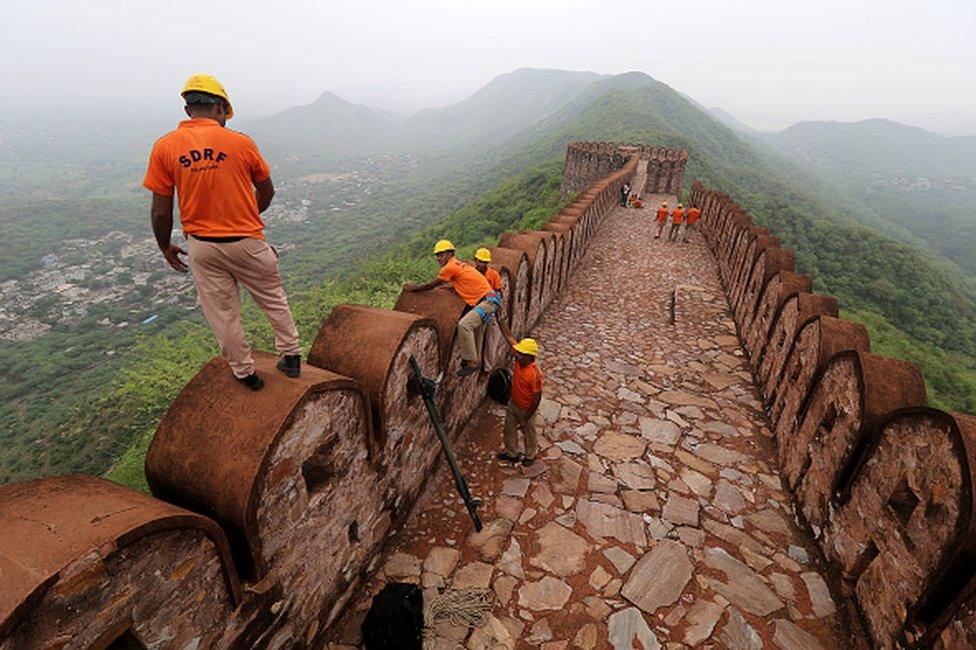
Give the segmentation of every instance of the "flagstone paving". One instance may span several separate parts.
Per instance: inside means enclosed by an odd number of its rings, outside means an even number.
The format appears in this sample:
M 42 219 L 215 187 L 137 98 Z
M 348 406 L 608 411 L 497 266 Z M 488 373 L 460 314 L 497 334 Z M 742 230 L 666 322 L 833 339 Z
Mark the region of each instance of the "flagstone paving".
M 450 587 L 490 587 L 496 599 L 489 623 L 477 630 L 441 623 L 428 631 L 427 648 L 674 648 L 692 646 L 743 648 L 845 648 L 860 645 L 824 581 L 813 544 L 794 522 L 793 507 L 774 468 L 772 447 L 709 251 L 696 233 L 687 245 L 652 239 L 653 210 L 664 197 L 650 196 L 643 211 L 619 208 L 606 220 L 568 286 L 550 306 L 534 334 L 543 348 L 539 363 L 545 374 L 545 398 L 540 413 L 542 458 L 531 468 L 501 464 L 493 456 L 501 448 L 503 408 L 486 404 L 471 420 L 455 447 L 473 493 L 483 499 L 484 532 L 476 535 L 444 466 L 438 468 L 402 529 L 389 541 L 374 576 L 337 626 L 333 646 L 358 645 L 360 623 L 372 597 L 388 579 L 419 583 L 429 598 Z M 674 291 L 674 324 L 669 309 Z

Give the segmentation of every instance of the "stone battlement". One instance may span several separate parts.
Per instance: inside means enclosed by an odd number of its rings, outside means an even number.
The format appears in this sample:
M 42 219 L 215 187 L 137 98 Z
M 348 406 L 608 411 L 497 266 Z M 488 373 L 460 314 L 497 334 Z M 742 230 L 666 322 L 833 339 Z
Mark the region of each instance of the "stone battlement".
M 640 195 L 660 194 L 680 195 L 683 181 L 684 170 L 688 157 L 687 152 L 679 149 L 633 144 L 624 144 L 600 142 L 572 142 L 567 147 L 561 190 L 563 194 L 582 190 L 599 179 L 621 168 L 630 157 L 635 155 L 648 163 L 644 187 L 632 189 Z
M 155 499 L 94 477 L 61 477 L 0 486 L 0 650 L 29 647 L 104 647 L 120 639 L 152 647 L 254 647 L 321 644 L 324 634 L 370 570 L 389 532 L 404 519 L 442 452 L 420 397 L 408 390 L 409 356 L 416 358 L 426 376 L 444 375 L 437 392 L 447 434 L 455 438 L 486 395 L 487 372 L 461 380 L 455 375 L 461 360 L 454 327 L 465 305 L 449 288 L 422 293 L 403 292 L 393 310 L 340 304 L 323 321 L 300 379 L 287 379 L 274 372 L 272 355 L 257 353 L 255 361 L 267 384 L 256 394 L 237 387 L 223 359 L 213 359 L 187 384 L 160 423 L 146 459 L 146 475 Z M 504 234 L 492 254 L 503 281 L 505 303 L 500 314 L 517 337 L 529 332 L 574 271 L 604 218 L 618 202 L 620 186 L 634 177 L 639 157 L 631 152 L 581 191 L 576 199 L 539 230 Z M 486 372 L 506 361 L 507 342 L 490 335 L 485 343 Z
M 811 530 L 843 589 L 853 602 L 875 644 L 882 647 L 905 646 L 973 647 L 976 643 L 976 579 L 973 490 L 976 453 L 976 417 L 928 408 L 922 376 L 914 364 L 871 354 L 869 338 L 863 326 L 837 319 L 837 300 L 810 293 L 810 278 L 795 273 L 793 252 L 782 247 L 770 232 L 753 224 L 749 214 L 729 196 L 694 183 L 690 201 L 702 210 L 701 229 L 715 257 L 739 334 L 774 433 L 779 468 L 796 501 L 798 513 Z

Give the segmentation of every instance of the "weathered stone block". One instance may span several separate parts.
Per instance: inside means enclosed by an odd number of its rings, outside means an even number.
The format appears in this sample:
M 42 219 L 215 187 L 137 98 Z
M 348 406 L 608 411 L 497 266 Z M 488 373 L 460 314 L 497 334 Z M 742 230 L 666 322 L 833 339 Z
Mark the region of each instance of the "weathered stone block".
M 84 476 L 68 476 L 0 486 L 0 617 L 0 650 L 51 647 L 104 647 L 123 636 L 137 640 L 147 647 L 214 646 L 241 595 L 224 533 L 211 520 L 103 480 Z

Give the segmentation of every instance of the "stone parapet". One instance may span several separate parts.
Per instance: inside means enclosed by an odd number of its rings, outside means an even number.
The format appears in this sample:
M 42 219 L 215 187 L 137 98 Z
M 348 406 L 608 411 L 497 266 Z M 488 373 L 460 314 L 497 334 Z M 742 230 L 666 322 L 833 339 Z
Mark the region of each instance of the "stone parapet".
M 976 544 L 973 489 L 976 420 L 968 416 L 946 413 L 926 406 L 925 384 L 915 364 L 870 354 L 870 342 L 864 326 L 839 319 L 836 299 L 811 293 L 809 279 L 794 272 L 794 257 L 769 231 L 754 224 L 748 212 L 727 195 L 694 182 L 689 203 L 701 209 L 700 231 L 711 249 L 775 439 L 782 474 L 793 495 L 801 521 L 810 528 L 877 646 L 913 646 L 971 647 L 976 637 Z

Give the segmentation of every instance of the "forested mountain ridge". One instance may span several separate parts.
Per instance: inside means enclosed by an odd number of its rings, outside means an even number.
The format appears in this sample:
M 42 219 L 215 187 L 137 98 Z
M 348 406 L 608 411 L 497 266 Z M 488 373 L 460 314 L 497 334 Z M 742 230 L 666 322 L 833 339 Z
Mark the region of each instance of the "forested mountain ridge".
M 976 136 L 943 136 L 892 121 L 876 119 L 851 123 L 831 122 L 806 122 L 797 124 L 779 132 L 759 135 L 763 142 L 814 177 L 861 200 L 880 221 L 891 223 L 927 244 L 933 251 L 958 265 L 966 276 L 976 279 Z
M 919 353 L 934 404 L 974 410 L 972 362 L 976 348 L 976 301 L 961 283 L 917 250 L 879 235 L 858 222 L 837 199 L 809 187 L 765 151 L 748 143 L 673 89 L 639 72 L 606 77 L 556 71 L 518 71 L 483 97 L 494 107 L 479 111 L 473 103 L 461 120 L 482 116 L 464 130 L 497 135 L 481 137 L 476 144 L 447 130 L 443 139 L 406 154 L 390 136 L 391 152 L 368 151 L 327 164 L 328 152 L 291 149 L 242 124 L 269 154 L 280 190 L 270 215 L 268 237 L 283 246 L 282 266 L 304 342 L 308 343 L 331 306 L 344 301 L 390 307 L 402 283 L 427 278 L 435 270 L 427 252 L 430 240 L 447 235 L 468 251 L 508 228 L 536 226 L 559 207 L 559 176 L 565 144 L 572 140 L 634 141 L 686 148 L 691 155 L 685 178 L 728 192 L 797 252 L 797 268 L 813 275 L 818 291 L 838 296 L 843 306 L 891 335 L 885 338 L 905 356 Z M 184 305 L 119 345 L 115 356 L 78 357 L 96 343 L 79 340 L 68 326 L 59 326 L 35 342 L 0 345 L 5 359 L 4 373 L 17 379 L 4 388 L 2 420 L 5 446 L 0 455 L 0 481 L 65 471 L 101 472 L 128 447 L 113 476 L 135 485 L 141 480 L 141 455 L 158 418 L 199 365 L 216 352 L 213 341 L 188 293 Z M 504 90 L 530 76 L 548 99 L 540 108 L 526 111 L 519 93 Z M 252 305 L 244 314 L 249 335 L 260 347 L 271 348 L 270 331 Z M 325 104 L 368 122 L 400 119 L 377 112 L 365 113 L 326 96 Z M 73 368 L 68 394 L 50 387 L 64 384 L 58 366 Z M 51 358 L 29 376 L 21 371 L 29 358 Z M 146 204 L 140 169 L 133 181 L 133 198 Z M 307 130 L 337 136 L 328 124 L 306 124 Z M 518 112 L 519 118 L 508 122 L 492 116 Z M 88 323 L 88 336 L 98 338 L 98 328 Z

